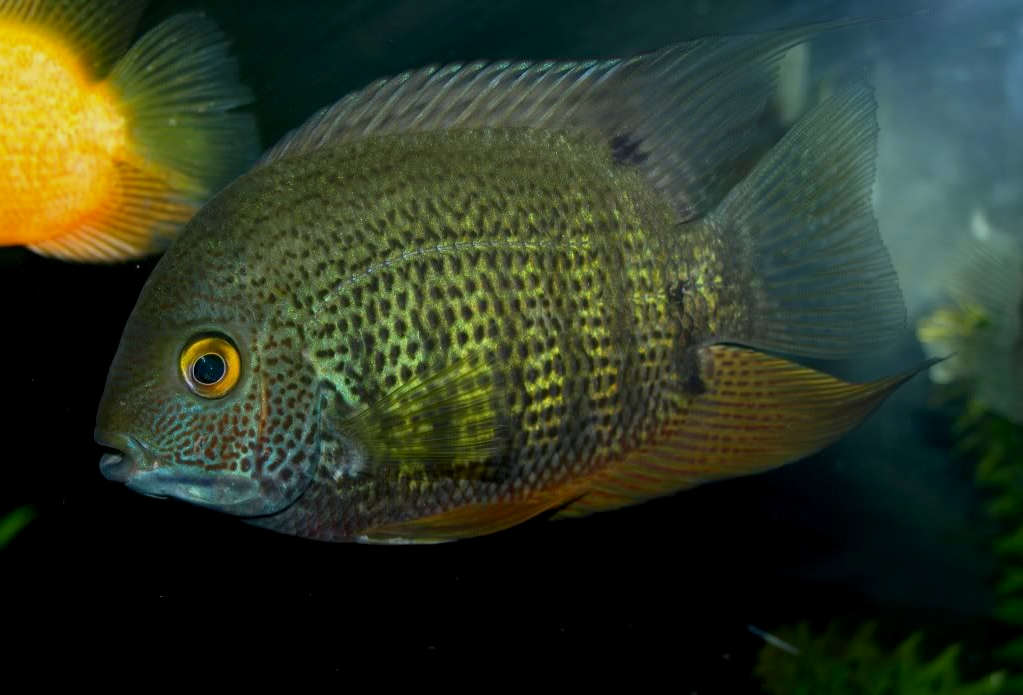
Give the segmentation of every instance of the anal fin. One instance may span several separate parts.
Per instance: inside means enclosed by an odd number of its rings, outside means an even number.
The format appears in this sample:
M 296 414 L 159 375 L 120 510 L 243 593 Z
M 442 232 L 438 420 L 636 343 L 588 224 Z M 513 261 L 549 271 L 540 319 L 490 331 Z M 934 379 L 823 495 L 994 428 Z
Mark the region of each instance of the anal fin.
M 587 492 L 560 512 L 554 518 L 575 517 L 638 503 L 714 480 L 761 472 L 805 457 L 836 441 L 868 416 L 898 386 L 932 363 L 927 363 L 907 373 L 861 384 L 847 382 L 809 368 L 752 350 L 720 345 L 699 349 L 700 377 L 705 391 L 682 399 L 678 414 L 666 422 L 650 442 L 592 478 Z
M 418 519 L 390 524 L 371 529 L 362 537 L 367 543 L 440 543 L 465 538 L 490 534 L 512 527 L 565 503 L 580 495 L 580 491 L 576 488 L 536 495 L 520 501 L 469 504 L 444 513 Z

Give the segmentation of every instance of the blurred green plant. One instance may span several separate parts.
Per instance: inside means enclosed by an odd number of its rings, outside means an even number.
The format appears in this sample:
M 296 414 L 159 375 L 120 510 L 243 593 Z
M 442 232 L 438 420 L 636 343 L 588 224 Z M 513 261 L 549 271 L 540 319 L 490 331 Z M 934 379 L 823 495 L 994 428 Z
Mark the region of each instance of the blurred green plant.
M 814 633 L 807 623 L 781 628 L 775 636 L 799 648 L 801 653 L 795 655 L 769 645 L 761 650 L 755 672 L 767 692 L 773 695 L 984 695 L 1003 694 L 1006 681 L 1004 673 L 997 672 L 970 683 L 962 682 L 958 671 L 959 645 L 948 647 L 930 661 L 921 657 L 922 633 L 916 633 L 893 649 L 882 648 L 875 637 L 876 622 L 863 623 L 851 636 L 844 634 L 838 622 L 832 622 L 823 633 Z
M 988 492 L 987 513 L 995 525 L 994 553 L 998 561 L 995 618 L 1015 628 L 1017 636 L 995 654 L 1006 666 L 1013 669 L 1015 675 L 1008 680 L 1006 693 L 1023 693 L 1023 426 L 988 411 L 976 401 L 971 401 L 956 423 L 955 430 L 960 453 L 978 462 L 975 475 L 978 486 Z
M 31 506 L 25 505 L 15 509 L 2 518 L 0 518 L 0 549 L 6 547 L 21 531 L 25 527 L 37 516 L 37 511 Z
M 958 670 L 959 644 L 947 648 L 928 662 L 920 656 L 922 633 L 916 633 L 893 649 L 883 648 L 875 638 L 876 622 L 864 623 L 850 636 L 845 635 L 836 621 L 823 633 L 814 633 L 807 623 L 779 629 L 774 635 L 802 650 L 797 656 L 767 644 L 761 651 L 755 672 L 771 695 L 978 695 L 982 694 L 1023 695 L 1023 427 L 991 412 L 977 401 L 970 401 L 954 426 L 958 454 L 975 463 L 976 486 L 988 494 L 986 509 L 995 526 L 992 551 L 997 559 L 995 619 L 1011 627 L 1017 636 L 993 655 L 997 663 L 1006 669 L 969 683 L 961 682 Z

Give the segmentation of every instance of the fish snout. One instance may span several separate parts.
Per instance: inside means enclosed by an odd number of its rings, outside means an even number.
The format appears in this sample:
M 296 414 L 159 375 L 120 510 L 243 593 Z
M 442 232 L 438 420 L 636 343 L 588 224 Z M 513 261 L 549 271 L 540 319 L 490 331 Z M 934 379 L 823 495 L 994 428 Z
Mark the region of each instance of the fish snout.
M 135 465 L 131 460 L 127 460 L 123 454 L 117 453 L 105 453 L 101 458 L 99 465 L 101 474 L 107 479 L 115 482 L 126 483 L 131 477 L 135 469 Z
M 96 442 L 102 446 L 117 451 L 104 453 L 101 458 L 99 464 L 101 474 L 109 480 L 121 483 L 127 483 L 133 476 L 139 472 L 139 464 L 145 456 L 141 447 L 134 438 L 126 435 L 113 435 L 97 430 L 94 437 Z

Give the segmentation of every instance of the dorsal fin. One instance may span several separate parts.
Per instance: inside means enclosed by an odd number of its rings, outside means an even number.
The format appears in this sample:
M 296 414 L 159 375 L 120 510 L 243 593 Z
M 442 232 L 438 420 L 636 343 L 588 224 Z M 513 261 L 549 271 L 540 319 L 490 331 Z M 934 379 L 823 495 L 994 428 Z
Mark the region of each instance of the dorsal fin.
M 839 22 L 755 35 L 703 38 L 632 58 L 582 61 L 480 62 L 428 67 L 376 82 L 320 112 L 270 150 L 262 161 L 267 163 L 339 143 L 376 135 L 460 128 L 533 128 L 549 130 L 588 130 L 606 139 L 618 160 L 638 167 L 675 205 L 683 221 L 701 215 L 737 181 L 739 166 L 764 138 L 759 122 L 774 88 L 776 64 L 786 49 L 828 29 L 847 24 Z
M 709 215 L 689 225 L 705 228 L 729 244 L 731 282 L 750 288 L 750 309 L 730 325 L 722 326 L 714 342 L 735 342 L 755 348 L 823 358 L 857 357 L 864 351 L 890 344 L 905 328 L 905 310 L 895 270 L 878 229 L 871 203 L 877 139 L 876 102 L 870 87 L 855 83 L 817 104 L 771 149 Z
M 48 31 L 61 40 L 69 42 L 93 77 L 98 78 L 104 76 L 116 59 L 127 50 L 139 19 L 148 0 L 0 0 L 0 20 L 11 20 Z

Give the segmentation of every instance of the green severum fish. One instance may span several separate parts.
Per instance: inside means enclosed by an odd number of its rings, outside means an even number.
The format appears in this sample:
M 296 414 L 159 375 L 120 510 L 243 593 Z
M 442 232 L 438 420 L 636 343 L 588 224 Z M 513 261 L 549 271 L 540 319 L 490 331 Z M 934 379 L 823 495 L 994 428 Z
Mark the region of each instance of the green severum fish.
M 853 88 L 813 108 L 750 172 L 744 164 L 763 143 L 758 125 L 773 89 L 775 63 L 786 49 L 814 32 L 798 30 L 757 36 L 697 40 L 631 59 L 567 63 L 477 63 L 425 69 L 373 84 L 313 118 L 202 209 L 152 274 L 126 327 L 98 413 L 97 441 L 121 452 L 103 456 L 102 474 L 146 494 L 173 497 L 237 515 L 280 532 L 333 541 L 432 542 L 495 532 L 551 509 L 561 518 L 629 505 L 709 480 L 766 470 L 812 453 L 851 430 L 909 375 L 854 385 L 765 353 L 764 349 L 818 357 L 852 357 L 903 329 L 904 311 L 895 275 L 869 206 L 876 141 L 875 102 L 866 87 Z

